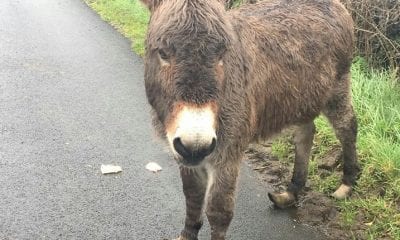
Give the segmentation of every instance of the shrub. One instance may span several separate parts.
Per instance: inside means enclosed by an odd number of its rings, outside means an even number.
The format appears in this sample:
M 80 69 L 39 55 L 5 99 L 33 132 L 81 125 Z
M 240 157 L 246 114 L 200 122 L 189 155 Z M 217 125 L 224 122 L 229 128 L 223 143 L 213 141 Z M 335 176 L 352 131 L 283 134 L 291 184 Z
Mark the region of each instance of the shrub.
M 356 46 L 359 55 L 365 58 L 372 67 L 382 67 L 396 69 L 400 73 L 399 69 L 400 65 L 400 1 L 396 0 L 342 0 L 352 15 L 356 25 L 356 35 L 357 39 Z

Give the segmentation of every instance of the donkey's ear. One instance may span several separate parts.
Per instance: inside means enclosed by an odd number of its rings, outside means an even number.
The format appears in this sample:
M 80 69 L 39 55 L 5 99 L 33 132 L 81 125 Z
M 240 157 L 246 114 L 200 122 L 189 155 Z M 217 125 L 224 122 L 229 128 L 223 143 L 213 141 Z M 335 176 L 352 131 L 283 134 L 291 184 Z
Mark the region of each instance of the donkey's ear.
M 141 0 L 141 2 L 147 6 L 150 11 L 152 11 L 163 1 L 161 0 Z

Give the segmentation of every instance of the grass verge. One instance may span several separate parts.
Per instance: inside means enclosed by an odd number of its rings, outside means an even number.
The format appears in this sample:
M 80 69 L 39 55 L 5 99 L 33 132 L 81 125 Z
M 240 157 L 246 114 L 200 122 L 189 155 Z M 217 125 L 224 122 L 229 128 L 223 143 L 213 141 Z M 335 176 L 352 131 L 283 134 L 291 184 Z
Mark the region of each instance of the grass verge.
M 138 0 L 85 0 L 87 4 L 97 12 L 101 17 L 103 19 L 108 22 L 117 29 L 128 38 L 132 41 L 132 47 L 133 51 L 143 57 L 144 51 L 144 43 L 147 27 L 149 17 L 149 13 L 144 5 Z
M 360 60 L 353 64 L 352 73 L 352 84 L 353 100 L 359 123 L 359 136 L 358 141 L 359 159 L 363 170 L 355 194 L 350 200 L 338 202 L 343 214 L 343 223 L 349 227 L 356 219 L 361 220 L 368 226 L 367 233 L 369 239 L 378 239 L 385 238 L 400 239 L 400 87 L 396 81 L 395 75 L 386 72 L 372 71 L 367 70 L 364 62 Z M 338 143 L 334 137 L 331 128 L 325 119 L 318 119 L 317 124 L 319 130 L 316 139 L 316 145 L 323 149 L 315 155 L 315 161 L 326 153 L 329 147 Z M 331 192 L 337 186 L 336 182 L 328 178 L 322 180 L 316 172 L 310 176 L 317 183 L 318 191 Z
M 352 231 L 352 226 L 355 221 L 362 221 L 367 227 L 366 238 L 371 239 L 400 239 L 400 89 L 394 74 L 368 70 L 365 63 L 360 59 L 354 63 L 352 70 L 353 85 L 352 87 L 354 103 L 359 122 L 359 137 L 358 142 L 359 158 L 363 171 L 356 190 L 351 199 L 336 202 L 341 211 L 342 225 Z M 144 41 L 149 14 L 146 8 L 137 0 L 85 0 L 104 20 L 109 22 L 127 37 L 132 40 L 133 50 L 140 55 L 144 55 Z M 312 181 L 314 190 L 328 194 L 332 193 L 339 184 L 340 178 L 335 175 L 324 177 L 319 174 L 318 160 L 322 158 L 335 146 L 339 145 L 327 121 L 321 117 L 316 120 L 318 132 L 315 138 L 315 146 L 313 150 L 313 157 L 310 164 L 310 180 Z M 279 157 L 287 160 L 286 156 L 293 156 L 291 148 L 286 139 L 277 139 L 273 145 L 273 151 Z

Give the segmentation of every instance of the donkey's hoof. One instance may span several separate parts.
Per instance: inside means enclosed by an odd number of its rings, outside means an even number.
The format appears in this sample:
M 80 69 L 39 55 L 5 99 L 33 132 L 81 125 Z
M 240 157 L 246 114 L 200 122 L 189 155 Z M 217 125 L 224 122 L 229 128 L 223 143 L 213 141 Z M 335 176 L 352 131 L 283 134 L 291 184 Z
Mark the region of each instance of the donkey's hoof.
M 292 206 L 296 203 L 296 199 L 293 193 L 286 191 L 282 193 L 268 193 L 269 198 L 275 205 L 277 207 L 281 209 L 287 208 Z
M 342 184 L 331 196 L 335 198 L 336 199 L 341 200 L 346 198 L 350 196 L 352 191 L 352 187 L 344 184 Z

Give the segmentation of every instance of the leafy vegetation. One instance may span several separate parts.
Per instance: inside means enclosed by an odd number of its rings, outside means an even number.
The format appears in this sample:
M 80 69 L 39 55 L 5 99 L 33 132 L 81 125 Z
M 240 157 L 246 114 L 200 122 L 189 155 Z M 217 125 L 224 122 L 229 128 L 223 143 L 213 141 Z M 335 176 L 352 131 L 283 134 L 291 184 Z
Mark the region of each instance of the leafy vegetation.
M 393 73 L 373 70 L 369 70 L 363 59 L 359 59 L 353 64 L 352 73 L 352 87 L 354 104 L 359 122 L 359 135 L 358 142 L 359 160 L 362 166 L 362 173 L 352 198 L 337 202 L 340 209 L 344 227 L 352 230 L 351 226 L 354 221 L 362 221 L 367 225 L 368 239 L 400 239 L 400 87 L 396 81 L 396 75 Z M 99 13 L 102 18 L 109 22 L 133 41 L 133 50 L 142 56 L 144 52 L 144 39 L 149 15 L 147 9 L 137 0 L 87 0 L 88 4 Z M 322 117 L 316 120 L 318 133 L 316 134 L 313 158 L 310 164 L 310 178 L 314 185 L 315 190 L 328 194 L 332 193 L 339 184 L 340 177 L 333 174 L 325 177 L 319 174 L 317 164 L 318 160 L 325 156 L 332 148 L 339 145 L 327 121 Z M 273 147 L 273 152 L 282 159 L 287 159 L 291 151 L 286 138 L 275 140 Z
M 352 15 L 356 25 L 357 48 L 358 54 L 366 59 L 370 66 L 377 67 L 385 67 L 396 70 L 396 68 L 400 77 L 400 74 L 400 6 L 400 1 L 386 0 L 341 0 L 346 6 L 349 11 Z

